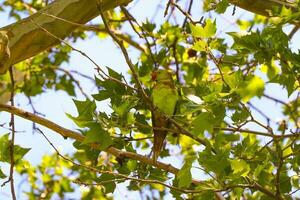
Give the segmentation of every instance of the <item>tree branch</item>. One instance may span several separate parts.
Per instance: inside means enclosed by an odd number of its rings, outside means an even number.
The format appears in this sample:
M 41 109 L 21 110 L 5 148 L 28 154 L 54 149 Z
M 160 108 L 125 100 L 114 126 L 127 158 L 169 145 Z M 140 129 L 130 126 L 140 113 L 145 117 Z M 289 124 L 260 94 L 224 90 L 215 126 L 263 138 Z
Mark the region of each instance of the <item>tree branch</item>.
M 285 6 L 287 8 L 291 9 L 295 11 L 297 10 L 297 3 L 288 2 L 283 0 L 229 0 L 229 3 L 233 4 L 248 11 L 252 12 L 256 14 L 264 15 L 265 16 L 270 17 L 271 12 L 274 8 L 275 7 L 281 7 Z
M 58 20 L 41 13 L 44 13 L 56 16 L 75 23 L 85 24 L 87 22 L 98 16 L 99 12 L 97 8 L 96 0 L 56 0 L 40 11 L 24 19 L 0 29 L 6 32 L 9 37 L 9 47 L 11 51 L 11 55 L 10 58 L 4 66 L 0 67 L 0 73 L 5 73 L 9 66 L 31 57 L 52 47 L 60 43 L 60 41 L 52 37 L 31 22 L 34 22 L 54 34 L 59 38 L 65 38 L 78 27 L 73 24 L 67 23 L 61 20 Z M 115 7 L 129 3 L 132 0 L 121 0 L 115 1 L 107 0 L 103 0 L 101 5 L 103 10 L 107 10 L 115 8 Z
M 39 116 L 35 115 L 31 113 L 9 105 L 0 104 L 0 111 L 4 111 L 9 113 L 14 114 L 20 117 L 31 121 L 37 123 L 50 129 L 58 133 L 64 137 L 68 137 L 76 140 L 81 142 L 84 140 L 84 136 L 79 133 L 65 128 L 51 121 Z M 167 172 L 169 172 L 173 174 L 177 174 L 179 170 L 176 168 L 170 165 L 160 162 L 154 162 L 153 159 L 135 153 L 123 151 L 113 147 L 108 147 L 105 151 L 117 157 L 134 159 L 146 164 L 148 164 L 154 166 Z M 91 147 L 95 149 L 99 149 L 99 146 L 96 144 L 91 144 Z M 199 181 L 192 181 L 195 183 L 199 183 Z
M 50 36 L 42 30 L 35 26 L 32 22 L 33 21 L 43 27 L 50 32 L 55 34 L 59 38 L 65 38 L 78 27 L 74 24 L 65 22 L 41 13 L 44 13 L 58 17 L 75 23 L 84 24 L 89 21 L 98 16 L 99 12 L 96 5 L 97 0 L 56 0 L 43 9 L 32 15 L 24 19 L 5 27 L 2 27 L 0 30 L 7 32 L 9 39 L 11 53 L 11 57 L 4 66 L 0 66 L 0 74 L 5 73 L 9 66 L 34 56 L 60 43 L 60 41 Z M 229 0 L 230 3 L 254 13 L 263 15 L 270 16 L 270 12 L 275 6 L 280 7 L 284 6 L 292 9 L 296 11 L 297 9 L 297 4 L 279 0 L 245 0 L 241 1 L 237 0 Z M 101 9 L 104 11 L 114 8 L 121 5 L 126 5 L 133 0 L 120 0 L 116 1 L 106 0 L 102 0 Z M 299 27 L 299 21 L 294 23 Z

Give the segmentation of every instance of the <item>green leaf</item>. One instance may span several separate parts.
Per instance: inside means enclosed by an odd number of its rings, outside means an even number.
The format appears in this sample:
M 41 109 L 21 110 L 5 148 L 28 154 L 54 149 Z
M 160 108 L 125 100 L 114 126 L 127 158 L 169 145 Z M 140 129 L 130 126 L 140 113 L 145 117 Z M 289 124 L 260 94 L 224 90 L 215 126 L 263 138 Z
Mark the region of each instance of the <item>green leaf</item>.
M 288 155 L 292 155 L 294 153 L 292 148 L 290 147 L 286 148 L 285 147 L 283 153 L 282 151 L 282 156 L 285 157 Z
M 291 179 L 292 188 L 293 187 L 299 187 L 300 177 L 296 176 L 292 176 Z
M 99 94 L 93 94 L 92 97 L 96 100 L 98 101 L 102 101 L 111 97 L 111 92 L 110 92 L 107 90 L 101 90 L 97 93 Z
M 283 193 L 289 193 L 291 191 L 292 187 L 290 178 L 287 174 L 283 173 L 281 173 L 280 176 L 279 180 L 280 180 L 279 184 L 280 188 L 280 191 Z
M 216 137 L 215 142 L 216 145 L 226 145 L 231 143 L 232 142 L 239 141 L 240 137 L 240 135 L 238 134 L 229 134 L 219 133 L 214 137 Z
M 89 126 L 90 129 L 87 132 L 84 140 L 82 143 L 82 144 L 86 144 L 93 143 L 99 144 L 100 150 L 103 150 L 112 145 L 112 140 L 109 133 L 107 131 L 103 130 L 101 126 L 99 124 L 95 123 L 90 125 Z
M 228 160 L 230 149 L 231 148 L 230 144 L 221 146 L 213 147 L 219 149 L 215 152 L 218 154 L 213 153 L 210 145 L 208 141 L 207 143 L 208 144 L 205 149 L 205 150 L 199 153 L 198 161 L 200 165 L 204 167 L 207 171 L 211 171 L 215 173 L 220 179 L 226 179 L 226 175 L 228 175 L 229 174 L 231 170 L 230 163 Z
M 118 104 L 120 101 L 123 95 L 126 95 L 131 94 L 131 90 L 124 86 L 124 85 L 117 82 L 111 80 L 111 78 L 117 79 L 118 81 L 122 82 L 123 76 L 124 75 L 120 74 L 109 68 L 108 69 L 110 78 L 106 78 L 103 80 L 99 79 L 96 77 L 95 76 L 96 82 L 96 83 L 99 89 L 99 93 L 97 94 L 93 94 L 94 99 L 100 101 L 107 99 L 109 99 L 111 100 L 111 104 Z
M 226 33 L 229 35 L 234 39 L 234 43 L 232 47 L 234 49 L 240 50 L 241 49 L 249 51 L 256 51 L 260 49 L 262 44 L 262 42 L 259 33 L 255 32 L 251 32 L 251 34 L 245 35 L 238 33 L 232 32 Z
M 1 137 L 0 138 L 0 161 L 10 163 L 10 145 L 9 134 L 6 134 Z M 14 161 L 17 162 L 24 157 L 24 155 L 31 149 L 29 148 L 22 148 L 22 147 L 18 145 L 14 145 Z
M 221 124 L 223 121 L 226 115 L 226 111 L 225 107 L 222 103 L 218 102 L 215 102 L 215 103 L 211 105 L 211 112 L 213 116 L 214 121 L 211 123 L 216 124 Z
M 131 171 L 133 171 L 137 168 L 138 164 L 137 166 L 137 161 L 133 160 L 129 160 L 127 163 L 126 167 L 127 165 L 127 168 Z
M 281 8 L 280 16 L 283 17 L 291 16 L 293 13 L 292 9 L 290 8 L 288 8 L 284 6 Z
M 296 85 L 297 80 L 294 75 L 295 74 L 281 74 L 281 75 L 277 77 L 277 79 L 273 82 L 277 82 L 284 86 L 287 90 L 288 94 L 289 97 L 295 90 L 297 86 L 296 87 L 297 83 Z
M 96 107 L 96 105 L 94 101 L 90 101 L 88 98 L 86 101 L 83 101 L 73 100 L 77 109 L 78 115 L 78 117 L 74 117 L 69 114 L 66 114 L 69 118 L 73 120 L 79 127 L 85 127 L 89 124 L 93 122 L 93 118 Z
M 226 74 L 225 73 L 224 78 L 226 82 L 229 86 L 232 91 L 235 91 L 242 82 L 243 78 L 243 75 L 241 71 L 239 70 L 231 74 Z
M 15 162 L 17 162 L 24 157 L 27 152 L 30 152 L 28 151 L 32 148 L 24 148 L 18 145 L 14 145 L 14 158 Z
M 274 64 L 276 63 L 271 63 L 273 64 L 267 65 L 265 64 L 261 65 L 261 71 L 267 73 L 268 79 L 271 80 L 276 77 L 279 73 L 280 72 L 279 68 Z
M 263 160 L 263 162 L 259 162 L 261 163 L 255 168 L 253 175 L 255 180 L 259 180 L 260 182 L 265 184 L 266 182 L 268 185 L 269 181 L 264 179 L 264 176 L 269 176 L 269 175 L 271 176 L 272 175 L 273 167 L 270 162 L 268 159 L 264 159 L 266 160 Z M 272 167 L 270 167 L 271 165 Z
M 135 113 L 134 117 L 135 116 L 136 125 L 138 126 L 139 125 L 143 125 L 139 127 L 139 131 L 141 131 L 143 133 L 148 133 L 152 131 L 152 130 L 149 125 L 147 121 L 147 120 L 146 116 L 140 113 Z
M 152 23 L 147 20 L 145 21 L 147 22 L 143 22 L 142 25 L 143 29 L 149 32 L 153 32 L 156 27 L 156 24 L 154 23 Z
M 90 101 L 88 98 L 86 101 L 83 101 L 73 100 L 77 109 L 79 116 L 85 116 L 87 118 L 92 119 L 93 117 L 93 112 L 95 111 L 96 105 L 94 101 Z
M 206 21 L 204 28 L 205 33 L 204 37 L 209 38 L 209 37 L 213 37 L 215 34 L 217 29 L 216 28 L 216 23 L 215 19 L 213 22 L 212 20 L 208 18 Z
M 246 102 L 248 102 L 252 97 L 259 96 L 263 95 L 264 89 L 264 82 L 260 77 L 256 76 L 252 76 L 252 77 L 241 84 L 241 85 L 237 91 L 241 96 L 243 101 Z
M 9 134 L 6 134 L 1 137 L 0 138 L 0 161 L 6 162 L 9 161 Z
M 192 166 L 191 163 L 187 163 L 187 161 L 179 171 L 177 175 L 178 182 L 178 186 L 181 187 L 189 187 L 192 181 L 191 166 Z
M 111 68 L 107 67 L 109 75 L 110 76 L 116 79 L 121 81 L 123 77 L 123 75 L 115 71 Z
M 231 167 L 233 170 L 233 174 L 240 176 L 244 176 L 243 177 L 247 176 L 250 171 L 250 168 L 249 163 L 248 165 L 246 161 L 239 159 L 235 159 L 237 160 L 230 160 Z
M 216 12 L 222 14 L 220 13 L 224 13 L 229 5 L 228 0 L 222 0 L 217 4 L 216 8 Z
M 74 96 L 75 96 L 75 89 L 73 83 L 74 85 L 73 79 L 70 78 L 66 75 L 62 75 L 64 76 L 59 77 L 59 81 L 55 86 L 55 90 L 61 90 L 66 91 L 69 95 Z
M 214 120 L 215 120 L 212 114 L 207 112 L 202 112 L 201 114 L 196 117 L 196 118 L 192 123 L 193 127 L 193 131 L 192 132 L 196 135 L 203 134 L 206 129 L 208 132 L 212 132 L 213 130 Z
M 253 23 L 249 22 L 251 21 L 239 19 L 237 21 L 237 25 L 239 25 L 239 28 L 244 31 L 249 29 Z
M 110 174 L 102 174 L 97 180 L 96 182 L 104 186 L 105 188 L 105 194 L 112 193 L 113 193 L 116 187 L 116 184 L 114 180 L 117 178 L 114 175 Z
M 3 179 L 7 177 L 3 172 L 1 169 L 1 166 L 0 169 L 0 179 Z
M 215 192 L 211 191 L 204 191 L 202 192 L 198 195 L 193 198 L 193 199 L 198 200 L 210 200 L 215 199 L 215 194 L 216 196 Z
M 113 110 L 124 120 L 127 120 L 128 115 L 130 114 L 130 110 L 135 107 L 138 103 L 138 101 L 140 100 L 133 96 L 123 96 L 122 101 L 117 104 L 112 105 Z
M 191 22 L 189 25 L 191 32 L 192 36 L 198 38 L 203 37 L 203 34 L 204 30 L 202 26 L 198 25 L 193 25 Z
M 206 52 L 208 50 L 208 46 L 206 41 L 202 40 L 197 40 L 194 44 L 192 48 L 197 51 L 202 51 Z
M 209 38 L 214 36 L 216 32 L 216 21 L 212 21 L 212 20 L 208 18 L 205 22 L 205 26 L 203 28 L 202 26 L 197 24 L 198 25 L 194 25 L 191 23 L 189 24 L 190 26 L 192 36 L 198 38 Z
M 249 116 L 250 115 L 248 110 L 243 107 L 242 108 L 238 108 L 233 114 L 231 117 L 231 118 L 235 124 L 240 124 L 244 122 L 245 122 L 245 121 Z

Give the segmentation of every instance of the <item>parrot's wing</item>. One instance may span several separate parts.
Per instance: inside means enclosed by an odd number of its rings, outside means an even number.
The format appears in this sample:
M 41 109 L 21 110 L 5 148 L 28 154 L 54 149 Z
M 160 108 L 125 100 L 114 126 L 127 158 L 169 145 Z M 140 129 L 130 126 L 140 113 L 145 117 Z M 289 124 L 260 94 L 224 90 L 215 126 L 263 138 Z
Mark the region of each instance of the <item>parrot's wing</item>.
M 175 113 L 174 112 L 178 98 L 177 92 L 175 88 L 171 88 L 165 85 L 161 85 L 163 86 L 158 86 L 154 89 L 153 90 L 152 96 L 154 105 L 162 112 L 167 115 L 170 116 L 171 116 Z

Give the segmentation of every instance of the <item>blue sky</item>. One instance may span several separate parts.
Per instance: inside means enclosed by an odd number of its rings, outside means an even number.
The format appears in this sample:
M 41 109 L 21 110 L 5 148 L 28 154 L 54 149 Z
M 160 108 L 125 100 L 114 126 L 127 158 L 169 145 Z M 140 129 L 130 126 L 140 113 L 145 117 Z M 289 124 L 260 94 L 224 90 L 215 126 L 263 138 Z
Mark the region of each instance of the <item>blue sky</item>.
M 46 118 L 67 128 L 72 129 L 77 128 L 73 122 L 66 117 L 65 112 L 76 116 L 76 110 L 71 98 L 65 93 L 60 91 L 56 92 L 50 90 L 42 95 L 32 98 L 36 108 L 39 112 L 46 114 Z M 84 41 L 79 41 L 73 46 L 83 51 L 101 66 L 108 66 L 125 74 L 128 69 L 120 51 L 110 39 L 101 40 L 91 35 Z M 17 118 L 16 125 L 18 132 L 16 136 L 16 143 L 28 148 L 32 148 L 30 152 L 24 157 L 34 164 L 39 164 L 42 155 L 55 152 L 42 136 L 37 133 L 32 133 L 32 123 L 19 118 Z M 70 64 L 63 66 L 67 69 L 74 69 L 88 75 L 93 76 L 95 72 L 92 63 L 77 53 L 72 51 Z M 152 19 L 153 14 L 158 4 L 159 0 L 147 0 L 143 1 L 138 1 L 132 12 L 137 19 L 143 20 L 147 18 Z M 229 9 L 226 15 L 217 18 L 218 30 L 228 32 L 236 29 L 235 25 L 230 23 L 234 23 L 236 18 L 241 16 L 245 18 L 249 17 L 249 13 L 242 10 L 238 9 L 235 16 L 231 16 L 231 10 Z M 47 129 L 41 128 L 55 145 L 63 153 L 74 152 L 71 140 L 65 140 L 57 134 Z M 280 105 L 267 101 L 262 102 L 257 99 L 253 101 L 257 107 L 264 109 L 269 113 L 273 113 L 271 117 L 281 119 L 280 111 Z M 287 94 L 283 93 L 280 87 L 274 85 L 267 88 L 267 94 L 270 94 L 283 100 L 287 100 Z M 31 107 L 28 105 L 28 101 L 23 95 L 17 95 L 16 100 L 16 104 L 24 110 L 31 111 Z M 91 85 L 90 81 L 82 79 L 80 84 L 91 94 L 96 91 Z M 9 199 L 9 184 L 0 190 L 0 199 Z M 123 183 L 116 191 L 114 195 L 117 197 L 124 197 L 126 190 Z M 0 15 L 0 27 L 12 22 L 2 12 Z M 201 6 L 200 1 L 196 1 L 193 12 L 198 14 L 198 16 L 194 15 L 196 18 L 201 16 Z M 2 112 L 0 115 L 0 124 L 9 122 L 9 114 Z M 162 22 L 163 7 L 159 9 L 160 14 L 155 19 L 158 24 Z M 130 193 L 130 199 L 140 199 L 139 193 Z M 134 61 L 138 54 L 132 48 L 129 52 Z M 103 102 L 99 108 L 109 112 L 110 108 Z M 299 34 L 293 40 L 293 45 L 296 49 L 298 44 L 294 41 L 300 41 Z M 0 136 L 8 131 L 0 127 Z M 21 190 L 18 190 L 19 178 L 17 178 L 16 183 L 17 192 L 20 194 Z M 0 165 L 4 167 L 4 171 L 8 174 L 8 165 Z M 173 165 L 180 167 L 182 163 L 178 161 Z M 80 96 L 76 99 L 83 100 L 83 96 Z M 99 22 L 99 19 L 95 19 L 93 22 Z M 27 188 L 22 184 L 21 189 Z M 20 196 L 20 200 L 25 198 Z M 165 161 L 170 163 L 170 160 Z

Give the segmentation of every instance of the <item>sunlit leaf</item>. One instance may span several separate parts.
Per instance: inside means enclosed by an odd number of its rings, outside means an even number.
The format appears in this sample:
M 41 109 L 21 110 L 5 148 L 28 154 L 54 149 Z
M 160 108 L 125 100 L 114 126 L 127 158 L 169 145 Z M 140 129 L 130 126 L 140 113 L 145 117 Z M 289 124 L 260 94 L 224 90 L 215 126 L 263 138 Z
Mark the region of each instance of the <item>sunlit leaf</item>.
M 7 177 L 3 172 L 0 167 L 0 179 L 3 179 Z
M 262 95 L 264 91 L 264 87 L 265 85 L 263 80 L 257 76 L 253 76 L 253 77 L 243 83 L 242 84 L 237 91 L 242 97 L 243 101 L 247 102 L 253 97 L 258 96 L 258 97 Z
M 239 175 L 240 176 L 247 176 L 250 171 L 250 167 L 247 163 L 246 161 L 239 159 L 235 160 L 232 160 L 230 161 L 232 169 L 233 169 L 233 174 Z
M 191 33 L 193 37 L 204 38 L 208 38 L 214 36 L 216 32 L 216 21 L 212 21 L 211 19 L 207 19 L 205 22 L 205 24 L 203 28 L 201 25 L 193 25 L 191 22 L 190 25 Z

